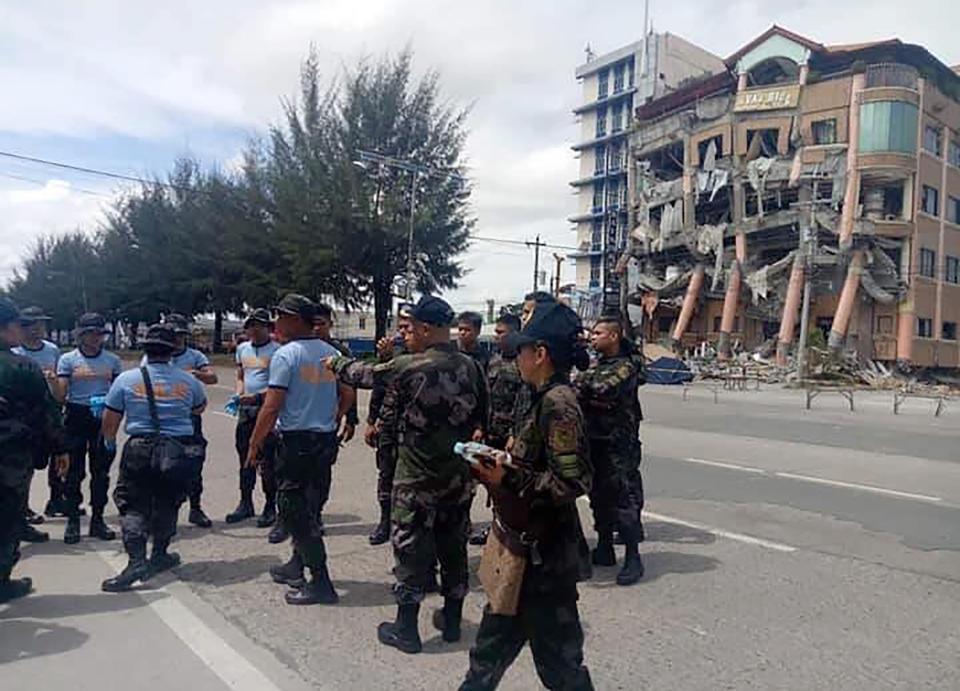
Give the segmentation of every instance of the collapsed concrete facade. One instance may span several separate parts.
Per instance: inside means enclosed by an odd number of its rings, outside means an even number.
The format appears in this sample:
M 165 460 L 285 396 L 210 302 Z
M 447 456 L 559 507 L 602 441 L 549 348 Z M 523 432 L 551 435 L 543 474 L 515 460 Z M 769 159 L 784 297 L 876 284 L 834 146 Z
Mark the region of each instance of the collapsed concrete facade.
M 810 328 L 820 327 L 832 349 L 854 349 L 861 358 L 931 367 L 960 366 L 957 326 L 960 321 L 960 77 L 924 49 L 895 40 L 850 46 L 825 46 L 775 26 L 724 61 L 727 69 L 637 107 L 631 134 L 627 174 L 630 237 L 617 267 L 627 277 L 621 294 L 632 320 L 648 341 L 671 340 L 678 350 L 714 347 L 721 358 L 776 338 L 778 359 L 783 363 L 795 347 L 804 291 L 808 287 Z

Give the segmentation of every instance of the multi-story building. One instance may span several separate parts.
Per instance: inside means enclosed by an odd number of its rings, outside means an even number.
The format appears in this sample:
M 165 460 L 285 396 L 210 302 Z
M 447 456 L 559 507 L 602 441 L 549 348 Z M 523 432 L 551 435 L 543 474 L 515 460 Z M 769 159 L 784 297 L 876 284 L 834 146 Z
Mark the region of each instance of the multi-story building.
M 618 304 L 620 291 L 615 265 L 628 233 L 626 171 L 628 139 L 634 107 L 664 95 L 691 77 L 697 77 L 726 69 L 721 59 L 676 36 L 668 34 L 650 34 L 647 41 L 640 41 L 599 57 L 588 54 L 588 61 L 576 69 L 576 77 L 582 84 L 583 102 L 575 111 L 581 127 L 580 142 L 572 147 L 579 155 L 579 178 L 570 184 L 575 188 L 579 201 L 577 214 L 568 219 L 576 225 L 579 250 L 571 255 L 575 260 L 577 293 L 580 301 L 599 306 L 605 293 Z
M 810 330 L 820 329 L 832 350 L 851 349 L 864 359 L 953 368 L 960 365 L 957 325 L 960 321 L 960 75 L 921 47 L 895 40 L 853 45 L 826 46 L 775 26 L 725 60 L 725 70 L 637 107 L 629 152 L 630 210 L 636 225 L 619 268 L 627 270 L 629 299 L 648 339 L 672 340 L 681 349 L 712 343 L 723 357 L 739 344 L 747 349 L 776 338 L 779 359 L 784 362 L 796 338 L 802 297 L 806 292 Z

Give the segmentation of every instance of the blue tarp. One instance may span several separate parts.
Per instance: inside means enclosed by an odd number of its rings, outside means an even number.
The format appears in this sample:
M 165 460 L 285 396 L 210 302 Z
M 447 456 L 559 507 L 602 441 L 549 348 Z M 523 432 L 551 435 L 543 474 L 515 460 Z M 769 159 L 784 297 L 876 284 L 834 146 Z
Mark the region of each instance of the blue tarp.
M 646 369 L 646 381 L 650 384 L 677 385 L 693 380 L 693 375 L 685 364 L 678 359 L 666 357 L 661 357 L 648 365 Z

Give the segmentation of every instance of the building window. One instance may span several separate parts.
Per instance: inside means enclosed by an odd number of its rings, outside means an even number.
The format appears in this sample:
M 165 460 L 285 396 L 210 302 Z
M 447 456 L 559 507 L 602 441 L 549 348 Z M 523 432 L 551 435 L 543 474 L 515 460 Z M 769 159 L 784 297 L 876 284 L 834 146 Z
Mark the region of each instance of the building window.
M 364 331 L 366 328 L 366 318 L 362 316 L 358 317 L 359 329 L 360 331 Z
M 598 220 L 593 222 L 591 232 L 591 242 L 590 251 L 600 251 L 602 246 L 602 222 Z
M 607 185 L 606 204 L 608 208 L 617 205 L 619 194 L 619 180 L 614 179 L 609 181 Z
M 608 94 L 608 71 L 605 69 L 598 72 L 598 100 L 606 98 Z
M 617 143 L 611 145 L 609 152 L 609 158 L 608 167 L 610 171 L 619 171 L 621 166 L 621 144 Z
M 942 322 L 942 340 L 957 341 L 957 326 L 956 322 Z
M 722 320 L 720 316 L 715 316 L 713 323 L 713 333 L 720 333 Z
M 592 204 L 592 211 L 595 213 L 601 210 L 603 205 L 603 194 L 604 186 L 602 182 L 598 182 L 594 184 L 594 188 Z
M 960 168 L 960 141 L 956 140 L 951 140 L 948 153 L 948 163 L 953 166 Z
M 926 125 L 924 130 L 923 143 L 924 150 L 938 157 L 941 155 L 941 131 L 939 127 L 931 125 Z
M 937 189 L 927 185 L 923 185 L 922 192 L 922 203 L 921 207 L 923 212 L 932 216 L 939 216 L 939 193 Z
M 960 258 L 950 256 L 946 256 L 944 281 L 955 284 L 960 284 Z
M 817 145 L 822 145 L 835 144 L 837 140 L 836 133 L 836 119 L 826 119 L 812 122 L 811 128 L 813 143 Z
M 603 173 L 605 169 L 606 157 L 606 148 L 604 145 L 596 146 L 595 155 L 595 174 Z
M 601 266 L 600 257 L 594 256 L 590 258 L 590 287 L 598 287 L 599 285 L 601 270 Z
M 917 335 L 921 338 L 933 338 L 932 319 L 926 318 L 918 318 L 917 323 Z
M 618 103 L 613 107 L 612 122 L 612 132 L 620 132 L 623 128 L 623 103 Z
M 960 224 L 960 199 L 952 196 L 948 196 L 948 199 L 946 211 L 946 215 L 947 221 L 956 224 Z
M 616 94 L 622 92 L 625 87 L 625 64 L 620 64 L 615 67 L 614 86 L 614 93 Z
M 877 332 L 883 334 L 891 334 L 893 331 L 893 316 L 879 316 L 877 319 Z
M 606 130 L 607 109 L 604 107 L 597 110 L 596 136 L 599 138 L 605 136 Z
M 919 260 L 920 262 L 919 275 L 930 278 L 935 278 L 936 258 L 936 251 L 929 249 L 921 248 L 919 252 Z
M 859 148 L 862 153 L 879 152 L 900 152 L 910 154 L 916 153 L 918 123 L 919 119 L 918 108 L 915 104 L 897 101 L 877 101 L 862 104 L 860 108 L 860 121 Z

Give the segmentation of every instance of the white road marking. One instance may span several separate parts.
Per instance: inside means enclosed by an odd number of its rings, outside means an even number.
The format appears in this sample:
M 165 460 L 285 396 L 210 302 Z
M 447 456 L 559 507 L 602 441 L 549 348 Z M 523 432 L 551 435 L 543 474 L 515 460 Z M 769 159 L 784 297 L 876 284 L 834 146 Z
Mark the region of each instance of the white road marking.
M 796 547 L 777 542 L 730 531 L 707 525 L 675 518 L 644 510 L 644 516 L 663 522 L 670 523 L 703 531 L 722 537 L 747 544 L 759 546 L 777 551 L 788 553 L 797 551 Z
M 785 472 L 775 472 L 773 474 L 779 477 L 815 483 L 854 489 L 889 495 L 898 497 L 931 502 L 939 502 L 943 501 L 942 497 L 899 491 L 873 486 L 832 480 L 811 476 L 796 474 Z
M 688 462 L 741 471 L 760 474 L 766 474 L 766 471 L 760 468 L 744 466 L 736 464 L 714 461 L 696 458 L 685 458 L 684 460 Z
M 147 605 L 194 654 L 233 691 L 282 691 L 277 686 L 182 603 L 164 586 L 150 592 L 165 592 L 169 597 L 146 600 Z M 97 550 L 97 554 L 112 567 L 118 571 L 126 564 L 123 557 Z
M 232 393 L 235 393 L 235 387 L 219 384 L 212 384 L 207 387 L 212 388 L 229 391 Z

